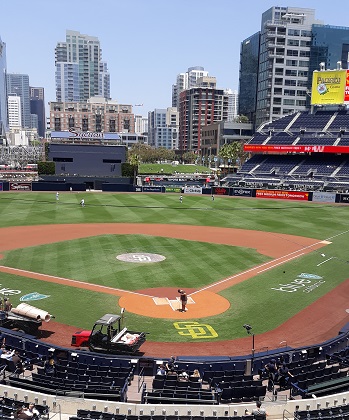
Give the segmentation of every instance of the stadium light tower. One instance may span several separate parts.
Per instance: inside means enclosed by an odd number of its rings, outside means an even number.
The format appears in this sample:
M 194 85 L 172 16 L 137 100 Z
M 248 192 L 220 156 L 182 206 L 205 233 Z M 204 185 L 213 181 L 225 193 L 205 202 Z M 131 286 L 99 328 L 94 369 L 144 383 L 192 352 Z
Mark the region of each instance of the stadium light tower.
M 252 335 L 252 345 L 251 356 L 252 370 L 253 368 L 254 361 L 255 347 L 255 341 L 254 334 L 255 333 L 251 332 L 252 328 L 253 327 L 248 324 L 244 324 L 243 327 L 244 328 L 246 329 L 247 333 L 247 334 Z

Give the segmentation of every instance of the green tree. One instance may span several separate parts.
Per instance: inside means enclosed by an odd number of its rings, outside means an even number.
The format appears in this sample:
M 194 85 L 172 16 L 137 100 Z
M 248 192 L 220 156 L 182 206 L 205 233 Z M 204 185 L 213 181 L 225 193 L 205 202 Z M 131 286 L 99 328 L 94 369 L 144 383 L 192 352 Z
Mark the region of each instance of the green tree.
M 129 163 L 133 169 L 133 185 L 137 184 L 136 183 L 136 176 L 137 178 L 140 163 L 140 159 L 138 155 L 134 153 L 130 155 L 128 160 L 129 162 Z
M 193 152 L 186 152 L 182 155 L 182 159 L 184 163 L 188 163 L 193 164 L 197 159 L 197 155 Z

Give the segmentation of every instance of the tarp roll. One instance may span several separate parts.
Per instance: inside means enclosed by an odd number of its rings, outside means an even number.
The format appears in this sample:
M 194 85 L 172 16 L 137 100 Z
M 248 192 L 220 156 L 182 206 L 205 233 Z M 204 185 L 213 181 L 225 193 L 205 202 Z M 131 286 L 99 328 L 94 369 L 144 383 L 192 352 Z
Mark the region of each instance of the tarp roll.
M 20 303 L 16 308 L 12 308 L 11 311 L 12 312 L 19 315 L 26 316 L 26 317 L 34 319 L 43 321 L 48 322 L 51 320 L 51 315 L 47 312 L 43 310 L 37 308 L 25 303 Z

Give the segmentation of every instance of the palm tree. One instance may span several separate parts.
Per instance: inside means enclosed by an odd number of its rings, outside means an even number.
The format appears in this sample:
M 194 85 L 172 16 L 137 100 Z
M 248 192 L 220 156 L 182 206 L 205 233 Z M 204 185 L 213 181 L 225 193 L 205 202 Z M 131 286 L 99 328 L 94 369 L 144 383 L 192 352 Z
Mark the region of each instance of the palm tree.
M 136 185 L 136 178 L 138 174 L 139 164 L 140 166 L 140 160 L 138 155 L 136 154 L 130 154 L 128 159 L 130 164 L 133 168 L 133 185 Z

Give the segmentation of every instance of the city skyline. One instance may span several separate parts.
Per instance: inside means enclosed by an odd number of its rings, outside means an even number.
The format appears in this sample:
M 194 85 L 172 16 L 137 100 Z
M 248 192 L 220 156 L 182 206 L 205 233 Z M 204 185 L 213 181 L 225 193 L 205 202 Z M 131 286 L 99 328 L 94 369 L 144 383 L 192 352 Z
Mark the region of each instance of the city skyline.
M 20 0 L 4 0 L 2 10 L 7 17 L 1 24 L 0 37 L 6 43 L 7 73 L 29 74 L 30 86 L 42 86 L 45 90 L 45 102 L 55 101 L 55 49 L 57 42 L 63 41 L 67 30 L 73 30 L 99 39 L 103 55 L 103 61 L 107 61 L 110 74 L 111 97 L 118 102 L 133 105 L 135 114 L 146 116 L 151 110 L 171 107 L 172 86 L 176 81 L 177 75 L 194 66 L 201 66 L 217 79 L 217 88 L 238 90 L 240 49 L 240 42 L 260 29 L 261 16 L 264 11 L 277 4 L 273 1 L 263 1 L 253 0 L 248 3 L 238 5 L 230 0 L 220 0 L 213 5 L 209 0 L 177 0 L 176 4 L 168 3 L 161 0 L 134 0 L 127 2 L 103 0 L 100 9 L 95 10 L 95 3 L 90 0 L 61 1 L 58 8 L 48 10 L 46 0 L 34 0 L 28 4 Z M 348 26 L 345 14 L 334 8 L 330 8 L 316 1 L 310 0 L 301 5 L 294 2 L 284 2 L 280 5 L 315 9 L 315 18 L 325 24 L 336 26 Z

